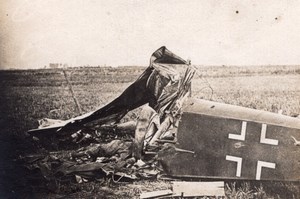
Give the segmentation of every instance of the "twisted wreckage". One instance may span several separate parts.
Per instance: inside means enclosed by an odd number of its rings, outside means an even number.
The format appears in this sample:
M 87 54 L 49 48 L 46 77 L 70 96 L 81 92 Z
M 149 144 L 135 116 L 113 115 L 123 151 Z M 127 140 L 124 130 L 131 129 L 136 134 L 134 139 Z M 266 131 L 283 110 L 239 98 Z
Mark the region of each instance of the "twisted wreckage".
M 155 178 L 159 176 L 226 179 L 277 180 L 300 181 L 300 164 L 299 160 L 300 148 L 297 143 L 300 138 L 300 124 L 299 119 L 273 113 L 209 101 L 190 98 L 191 90 L 191 81 L 196 70 L 189 63 L 171 52 L 166 47 L 161 47 L 152 54 L 149 66 L 134 83 L 129 86 L 120 96 L 105 106 L 95 111 L 66 121 L 46 119 L 40 120 L 40 128 L 28 131 L 32 137 L 51 149 L 47 154 L 27 157 L 28 168 L 38 168 L 46 179 L 57 178 L 75 177 L 78 182 L 110 176 L 115 180 L 123 180 L 147 178 Z M 130 111 L 142 106 L 137 121 L 132 121 L 120 123 L 121 119 Z M 65 147 L 63 152 L 53 150 Z M 116 134 L 121 139 L 115 139 Z

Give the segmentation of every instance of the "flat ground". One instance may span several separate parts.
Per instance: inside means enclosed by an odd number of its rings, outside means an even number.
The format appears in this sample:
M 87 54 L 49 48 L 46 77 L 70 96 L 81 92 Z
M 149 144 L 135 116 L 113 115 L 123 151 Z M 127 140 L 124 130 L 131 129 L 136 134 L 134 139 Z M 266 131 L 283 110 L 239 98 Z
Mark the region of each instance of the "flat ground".
M 44 198 L 61 197 L 73 198 L 80 197 L 89 198 L 93 196 L 100 198 L 130 198 L 137 197 L 141 191 L 163 189 L 170 187 L 170 183 L 166 181 L 144 181 L 116 184 L 105 181 L 96 183 L 88 183 L 84 185 L 76 185 L 62 186 L 54 190 L 48 189 L 27 180 L 21 165 L 14 161 L 20 154 L 29 153 L 36 150 L 31 141 L 26 139 L 24 132 L 37 126 L 37 120 L 46 117 L 56 119 L 67 119 L 79 115 L 65 79 L 61 69 L 42 69 L 40 70 L 18 70 L 0 71 L 1 90 L 0 101 L 1 116 L 0 121 L 1 132 L 0 136 L 1 140 L 0 149 L 2 159 L 0 163 L 1 172 L 0 177 L 0 195 L 19 198 L 30 197 Z M 300 112 L 300 66 L 249 66 L 245 67 L 211 66 L 199 66 L 192 84 L 192 96 L 200 98 L 274 112 L 282 110 L 284 115 L 297 116 Z M 104 105 L 116 97 L 141 74 L 144 68 L 140 67 L 134 68 L 71 68 L 66 71 L 83 112 L 94 110 Z M 244 194 L 245 198 L 296 198 L 300 197 L 299 183 L 275 182 L 254 183 L 250 182 L 227 182 L 226 192 L 229 198 L 235 198 L 239 194 Z M 128 115 L 132 118 L 137 115 L 133 112 Z

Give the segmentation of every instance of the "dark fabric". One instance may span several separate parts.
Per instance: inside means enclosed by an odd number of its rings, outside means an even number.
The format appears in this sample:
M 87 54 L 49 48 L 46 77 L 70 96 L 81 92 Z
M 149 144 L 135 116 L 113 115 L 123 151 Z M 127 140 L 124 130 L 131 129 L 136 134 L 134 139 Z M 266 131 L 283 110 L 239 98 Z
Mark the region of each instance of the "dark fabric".
M 117 98 L 105 106 L 94 112 L 90 115 L 84 118 L 73 122 L 66 125 L 65 127 L 69 127 L 80 126 L 85 124 L 96 120 L 99 125 L 107 123 L 117 123 L 125 114 L 134 109 L 144 104 L 149 103 L 149 105 L 157 111 L 163 111 L 159 110 L 166 105 L 168 101 L 173 99 L 176 95 L 176 90 L 178 89 L 179 73 L 171 67 L 167 65 L 159 65 L 159 63 L 172 64 L 187 64 L 187 62 L 173 53 L 163 46 L 157 50 L 153 53 L 150 59 L 150 65 L 136 81 L 132 84 Z M 169 85 L 169 88 L 166 89 L 167 93 L 163 90 Z M 162 98 L 162 93 L 166 94 Z
M 117 98 L 102 108 L 96 111 L 89 116 L 80 121 L 84 124 L 92 121 L 97 120 L 98 124 L 103 124 L 109 121 L 115 123 L 124 116 L 127 112 L 136 108 L 151 101 L 155 101 L 155 98 L 152 93 L 146 88 L 146 84 L 149 77 L 153 70 L 152 68 L 147 68 L 141 76 L 132 84 Z M 114 117 L 108 117 L 112 115 Z
M 164 46 L 162 46 L 153 53 L 151 57 L 150 64 L 151 66 L 152 64 L 152 62 L 157 63 L 174 64 L 187 64 L 187 62 L 185 60 L 174 54 L 170 51 Z

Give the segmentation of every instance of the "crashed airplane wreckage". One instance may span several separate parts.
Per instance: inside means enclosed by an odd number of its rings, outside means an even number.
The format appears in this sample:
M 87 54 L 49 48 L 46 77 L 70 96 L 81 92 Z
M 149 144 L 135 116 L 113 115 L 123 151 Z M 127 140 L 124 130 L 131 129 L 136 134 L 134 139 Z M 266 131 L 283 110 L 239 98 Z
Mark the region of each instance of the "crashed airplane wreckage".
M 160 173 L 170 177 L 224 179 L 271 180 L 300 181 L 300 143 L 300 123 L 299 119 L 273 113 L 209 101 L 190 98 L 191 83 L 195 70 L 189 63 L 171 52 L 166 47 L 161 47 L 151 55 L 150 65 L 136 81 L 132 84 L 117 98 L 105 106 L 95 111 L 66 121 L 45 119 L 40 121 L 40 127 L 28 132 L 34 139 L 53 144 L 57 147 L 57 139 L 63 143 L 72 142 L 81 146 L 82 140 L 88 140 L 91 144 L 72 151 L 67 154 L 55 152 L 50 152 L 44 156 L 27 156 L 28 168 L 39 168 L 46 179 L 59 174 L 63 176 L 76 176 L 77 180 L 99 177 L 103 174 L 117 176 L 123 178 L 133 179 L 155 177 Z M 133 132 L 133 140 L 112 139 L 108 141 L 101 140 L 102 132 L 113 129 L 112 134 L 116 131 L 128 131 Z M 121 119 L 130 111 L 144 105 L 137 120 L 124 123 L 120 123 Z

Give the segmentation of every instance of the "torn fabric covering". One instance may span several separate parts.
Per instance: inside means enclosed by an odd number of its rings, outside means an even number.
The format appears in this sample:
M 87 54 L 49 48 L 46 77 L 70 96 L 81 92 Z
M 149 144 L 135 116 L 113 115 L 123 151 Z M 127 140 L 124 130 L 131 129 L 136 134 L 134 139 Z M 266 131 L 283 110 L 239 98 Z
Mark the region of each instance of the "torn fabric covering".
M 179 69 L 176 70 L 172 69 L 177 72 L 175 73 L 168 73 L 169 79 L 167 80 L 169 80 L 167 85 L 158 85 L 157 80 L 155 81 L 151 81 L 152 84 L 156 84 L 157 86 L 153 88 L 156 89 L 160 89 L 160 95 L 157 96 L 157 103 L 155 107 L 153 108 L 161 115 L 163 115 L 165 110 L 174 111 L 175 111 L 173 115 L 174 116 L 180 108 L 184 100 L 180 98 L 186 98 L 185 94 L 186 95 L 190 89 L 191 85 L 191 81 L 195 72 L 195 70 L 190 67 L 187 67 L 183 69 L 185 70 Z M 167 70 L 169 70 L 169 68 L 165 68 L 165 65 L 156 65 L 155 67 L 162 71 Z M 159 74 L 159 78 L 156 79 L 161 79 L 163 78 L 161 74 L 165 74 L 162 72 L 160 73 Z
M 150 65 L 137 80 L 126 89 L 119 97 L 100 109 L 66 121 L 52 120 L 41 120 L 39 129 L 36 131 L 31 131 L 30 134 L 36 137 L 47 145 L 47 141 L 51 138 L 52 142 L 57 144 L 58 147 L 63 146 L 71 140 L 75 144 L 79 144 L 85 142 L 89 142 L 92 140 L 98 142 L 98 137 L 97 130 L 94 132 L 86 132 L 89 128 L 85 129 L 83 125 L 93 122 L 98 126 L 104 126 L 118 123 L 121 118 L 128 112 L 144 104 L 148 103 L 151 108 L 157 113 L 158 120 L 154 126 L 150 125 L 151 127 L 145 131 L 136 131 L 135 136 L 136 140 L 134 153 L 138 159 L 142 153 L 144 138 L 147 144 L 155 145 L 155 142 L 163 136 L 176 122 L 177 115 L 190 89 L 191 81 L 195 71 L 192 67 L 186 64 L 187 62 L 169 51 L 164 46 L 153 53 L 150 59 Z M 50 129 L 54 127 L 57 129 L 61 128 L 58 134 L 54 134 L 54 139 L 51 131 L 44 132 L 43 134 L 38 133 L 47 128 Z M 170 135 L 176 135 L 175 130 L 169 132 Z M 160 129 L 159 125 L 160 121 L 163 125 Z M 168 122 L 170 119 L 175 122 Z M 68 134 L 72 133 L 71 138 Z
M 58 173 L 64 176 L 75 176 L 79 179 L 88 177 L 93 178 L 101 175 L 116 174 L 116 172 L 121 172 L 123 176 L 127 176 L 143 178 L 150 178 L 158 174 L 156 157 L 152 157 L 146 167 L 140 167 L 136 165 L 143 158 L 146 146 L 161 138 L 167 131 L 172 138 L 177 130 L 176 117 L 181 114 L 179 111 L 185 98 L 189 92 L 191 81 L 195 71 L 187 62 L 172 53 L 164 47 L 162 47 L 153 53 L 150 59 L 150 65 L 135 82 L 128 87 L 119 97 L 100 109 L 66 121 L 54 120 L 41 120 L 39 129 L 30 132 L 32 136 L 36 135 L 44 129 L 49 128 L 37 137 L 43 139 L 56 149 L 61 148 L 74 149 L 85 144 L 95 142 L 91 145 L 80 149 L 75 152 L 62 158 L 48 156 L 36 165 L 42 172 L 44 176 L 53 176 Z M 124 140 L 114 140 L 105 144 L 107 141 L 102 130 L 109 127 L 120 127 L 122 130 L 122 125 L 116 124 L 127 112 L 148 103 L 149 107 L 142 111 L 137 122 L 131 121 L 135 124 L 123 124 L 123 129 L 135 127 L 135 140 L 132 142 L 125 142 Z M 83 125 L 96 121 L 98 129 L 86 128 Z M 53 133 L 53 130 L 62 129 L 57 133 Z M 115 139 L 116 139 L 115 132 L 111 132 Z M 49 137 L 44 133 L 48 131 Z M 63 150 L 56 155 L 63 153 Z
M 84 125 L 85 124 L 97 120 L 97 124 L 109 124 L 117 123 L 127 112 L 147 103 L 158 112 L 161 113 L 167 108 L 171 101 L 175 99 L 178 93 L 177 91 L 180 85 L 181 78 L 184 76 L 173 67 L 178 64 L 183 70 L 189 68 L 186 61 L 174 54 L 165 47 L 163 46 L 153 53 L 150 59 L 150 65 L 136 81 L 132 84 L 117 98 L 105 106 L 94 112 L 86 117 L 80 119 L 74 120 L 66 125 L 65 128 Z
M 151 55 L 150 62 L 150 67 L 153 63 L 157 63 L 174 64 L 188 64 L 185 60 L 174 54 L 170 51 L 164 46 L 162 46 Z

